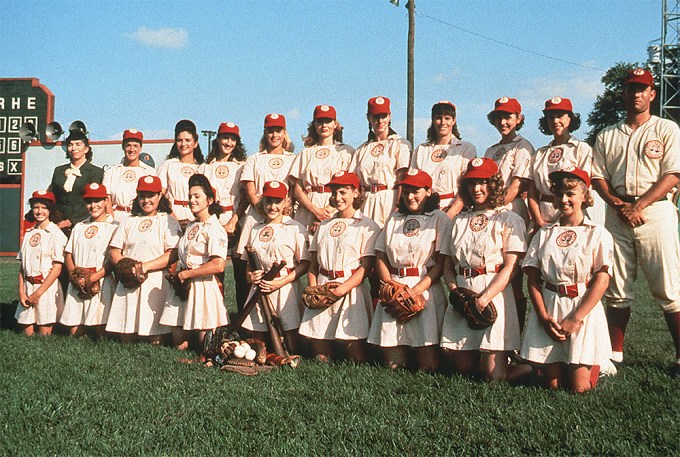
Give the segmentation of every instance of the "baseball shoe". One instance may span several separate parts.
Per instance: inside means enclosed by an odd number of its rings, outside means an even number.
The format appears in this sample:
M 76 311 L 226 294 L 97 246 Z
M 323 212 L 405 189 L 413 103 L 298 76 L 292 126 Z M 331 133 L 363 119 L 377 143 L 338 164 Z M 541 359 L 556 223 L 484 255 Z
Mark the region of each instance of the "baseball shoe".
M 599 377 L 608 377 L 613 376 L 617 374 L 617 369 L 613 362 L 612 361 L 608 359 L 600 365 L 600 370 Z

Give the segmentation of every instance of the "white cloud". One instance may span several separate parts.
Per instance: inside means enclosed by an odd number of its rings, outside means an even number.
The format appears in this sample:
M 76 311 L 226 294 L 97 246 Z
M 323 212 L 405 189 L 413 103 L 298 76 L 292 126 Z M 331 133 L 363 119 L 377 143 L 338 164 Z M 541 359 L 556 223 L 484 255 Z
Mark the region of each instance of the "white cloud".
M 441 72 L 433 76 L 432 81 L 432 82 L 437 83 L 442 83 L 450 80 L 455 78 L 460 75 L 460 70 L 458 69 L 453 69 L 447 72 Z
M 545 100 L 558 96 L 570 98 L 574 104 L 587 103 L 587 106 L 575 106 L 576 111 L 587 111 L 591 106 L 592 102 L 602 90 L 601 75 L 595 72 L 581 72 L 570 75 L 553 75 L 545 77 L 536 78 L 527 82 L 529 87 L 523 90 L 519 91 L 518 96 L 523 106 L 540 110 L 544 107 Z
M 188 39 L 188 32 L 182 28 L 163 28 L 155 30 L 149 29 L 141 25 L 135 32 L 124 34 L 127 38 L 144 44 L 151 47 L 177 49 L 185 46 Z
M 143 135 L 145 140 L 158 139 L 174 139 L 174 132 L 170 130 L 164 129 L 160 129 L 158 130 L 142 130 Z M 122 131 L 108 137 L 107 140 L 111 141 L 122 140 L 124 131 Z
M 291 119 L 299 119 L 300 117 L 300 113 L 299 109 L 295 108 L 292 109 L 285 114 L 286 118 Z

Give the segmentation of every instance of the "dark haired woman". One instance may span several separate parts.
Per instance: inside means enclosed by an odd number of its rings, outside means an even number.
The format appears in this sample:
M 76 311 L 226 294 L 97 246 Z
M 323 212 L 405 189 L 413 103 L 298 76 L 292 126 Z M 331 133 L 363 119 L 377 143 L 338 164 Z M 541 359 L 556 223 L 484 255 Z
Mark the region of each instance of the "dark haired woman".
M 19 304 L 15 313 L 15 317 L 24 334 L 31 336 L 37 332 L 42 335 L 52 334 L 53 323 L 57 323 L 63 308 L 64 298 L 62 287 L 58 280 L 64 260 L 64 248 L 68 239 L 50 219 L 56 212 L 55 195 L 50 191 L 35 191 L 29 201 L 31 211 L 27 216 L 27 220 L 35 224 L 25 232 L 20 251 L 17 257 L 21 264 L 18 277 Z
M 478 294 L 474 304 L 481 311 L 491 303 L 495 306 L 498 316 L 494 324 L 484 329 L 472 329 L 462 314 L 449 306 L 446 311 L 441 341 L 448 367 L 461 374 L 480 374 L 488 381 L 511 379 L 528 371 L 528 367 L 522 366 L 522 370 L 509 368 L 508 356 L 520 347 L 520 328 L 510 281 L 517 268 L 518 260 L 526 250 L 525 243 L 526 231 L 524 221 L 504 205 L 505 188 L 503 179 L 494 160 L 487 158 L 476 158 L 469 162 L 467 173 L 461 179 L 460 194 L 467 206 L 471 207 L 471 211 L 460 214 L 454 221 L 441 250 L 445 260 L 444 277 L 450 291 L 459 287 L 468 289 Z
M 56 208 L 64 218 L 56 224 L 68 235 L 75 224 L 87 218 L 88 214 L 82 195 L 86 185 L 90 183 L 102 183 L 104 173 L 103 169 L 92 164 L 93 153 L 86 135 L 81 130 L 73 130 L 64 141 L 67 151 L 66 157 L 70 162 L 55 168 L 49 188 L 56 198 Z
M 189 177 L 196 173 L 200 164 L 204 163 L 204 158 L 198 140 L 196 125 L 191 120 L 180 120 L 175 127 L 175 141 L 167 158 L 158 168 L 157 173 L 161 181 L 163 192 L 172 203 L 172 214 L 180 223 L 181 227 L 185 227 L 194 217 L 189 208 L 188 193 L 188 183 Z
M 342 143 L 342 126 L 338 123 L 335 107 L 328 105 L 320 105 L 315 108 L 312 121 L 308 127 L 308 135 L 304 140 L 305 147 L 295 158 L 292 164 L 289 177 L 293 186 L 294 196 L 299 205 L 293 218 L 301 223 L 313 234 L 320 222 L 329 219 L 334 214 L 334 209 L 329 206 L 330 190 L 326 185 L 337 172 L 347 170 L 354 152 L 353 148 Z
M 177 266 L 176 280 L 182 283 L 188 282 L 188 299 L 182 302 L 174 293 L 169 298 L 161 317 L 160 323 L 173 328 L 173 343 L 177 349 L 188 349 L 191 333 L 196 333 L 198 347 L 202 347 L 205 332 L 228 324 L 228 317 L 220 284 L 216 276 L 223 276 L 228 249 L 227 234 L 217 218 L 222 211 L 207 176 L 196 174 L 189 178 L 189 194 L 190 208 L 196 220 L 190 223 L 178 244 L 179 262 Z
M 375 221 L 382 228 L 396 206 L 398 200 L 397 179 L 408 169 L 411 152 L 411 144 L 406 140 L 398 135 L 391 127 L 391 115 L 390 100 L 386 97 L 373 97 L 368 102 L 367 117 L 369 125 L 368 139 L 356 151 L 353 157 L 348 170 L 357 174 L 360 180 L 362 194 L 365 199 L 362 210 L 365 215 Z
M 439 362 L 439 343 L 446 304 L 446 298 L 440 281 L 443 265 L 443 259 L 440 253 L 442 242 L 451 222 L 447 215 L 439 209 L 439 199 L 437 194 L 432 192 L 432 178 L 422 170 L 410 169 L 399 181 L 401 195 L 397 209 L 387 221 L 376 243 L 376 274 L 383 283 L 397 282 L 409 286 L 414 296 L 420 296 L 425 303 L 423 311 L 404 323 L 400 322 L 381 305 L 376 308 L 367 343 L 378 346 L 386 365 L 391 368 L 404 368 L 415 366 L 424 371 L 436 372 Z
M 139 179 L 137 190 L 137 197 L 133 203 L 131 215 L 122 222 L 112 238 L 110 245 L 110 257 L 114 267 L 124 257 L 142 262 L 142 272 L 148 276 L 138 288 L 128 289 L 119 281 L 114 296 L 106 328 L 107 332 L 122 334 L 123 341 L 133 340 L 133 336 L 146 337 L 153 343 L 160 342 L 161 335 L 169 333 L 170 328 L 160 324 L 160 318 L 167 300 L 171 287 L 165 276 L 171 258 L 176 258 L 177 245 L 181 235 L 181 229 L 177 220 L 170 215 L 172 208 L 168 199 L 163 195 L 160 178 L 156 176 L 146 176 Z
M 592 149 L 588 144 L 575 138 L 571 133 L 579 128 L 581 123 L 579 114 L 573 112 L 572 103 L 568 98 L 555 97 L 545 102 L 544 115 L 539 121 L 539 129 L 546 135 L 553 135 L 553 140 L 546 146 L 539 148 L 532 160 L 529 178 L 528 197 L 529 211 L 534 222 L 536 229 L 555 221 L 559 215 L 559 210 L 553 205 L 554 197 L 550 191 L 551 185 L 549 177 L 550 173 L 567 168 L 571 166 L 579 168 L 590 174 L 592 159 Z
M 361 197 L 357 174 L 340 171 L 326 184 L 330 189 L 330 205 L 338 211 L 332 218 L 322 222 L 314 235 L 310 246 L 311 260 L 308 277 L 310 286 L 335 282 L 340 284 L 332 291 L 338 300 L 326 309 L 305 309 L 299 331 L 300 335 L 307 337 L 313 354 L 322 360 L 345 358 L 357 363 L 368 361 L 367 339 L 373 313 L 373 309 L 368 282 L 363 279 L 372 272 L 375 261 L 375 242 L 380 232 L 376 223 L 360 213 Z
M 433 179 L 433 191 L 438 193 L 440 197 L 440 208 L 448 214 L 450 218 L 455 217 L 463 208 L 462 201 L 455 198 L 458 192 L 458 185 L 459 177 L 466 172 L 468 161 L 476 157 L 476 149 L 472 144 L 462 141 L 457 125 L 455 104 L 447 100 L 441 100 L 433 105 L 431 111 L 431 124 L 427 131 L 427 142 L 420 145 L 416 148 L 411 160 L 411 167 L 426 171 Z

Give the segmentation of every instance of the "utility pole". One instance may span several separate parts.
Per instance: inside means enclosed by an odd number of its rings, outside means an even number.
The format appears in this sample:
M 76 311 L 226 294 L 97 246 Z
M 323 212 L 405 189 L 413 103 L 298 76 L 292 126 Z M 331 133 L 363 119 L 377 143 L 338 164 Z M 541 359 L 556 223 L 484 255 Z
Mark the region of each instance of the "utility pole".
M 414 146 L 414 49 L 415 27 L 415 0 L 409 0 L 406 6 L 408 9 L 409 22 L 408 33 L 408 53 L 407 98 L 407 140 Z

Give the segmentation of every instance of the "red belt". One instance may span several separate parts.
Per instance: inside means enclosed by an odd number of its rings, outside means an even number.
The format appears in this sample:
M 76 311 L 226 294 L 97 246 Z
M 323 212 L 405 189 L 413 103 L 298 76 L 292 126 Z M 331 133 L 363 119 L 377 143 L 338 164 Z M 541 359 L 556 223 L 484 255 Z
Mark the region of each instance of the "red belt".
M 326 270 L 322 268 L 319 268 L 319 273 L 327 277 L 332 280 L 345 277 L 345 272 L 342 270 L 332 271 Z M 351 274 L 358 270 L 356 269 L 352 269 Z
M 567 297 L 574 298 L 579 296 L 578 284 L 564 285 L 565 284 L 557 285 L 546 282 L 545 284 L 545 288 L 551 291 L 556 293 L 561 296 L 565 296 Z M 587 288 L 588 283 L 586 283 Z
M 94 272 L 98 271 L 98 268 L 94 267 L 82 267 L 83 270 L 94 273 Z
M 498 264 L 494 266 L 492 271 L 488 271 L 486 266 L 477 268 L 467 267 L 459 267 L 458 274 L 467 277 L 475 277 L 480 275 L 484 275 L 492 272 L 497 273 L 502 269 L 503 265 L 502 264 Z
M 174 206 L 175 205 L 187 207 L 189 206 L 189 201 L 175 200 L 173 202 Z
M 42 274 L 40 274 L 36 276 L 24 276 L 25 280 L 32 284 L 41 284 L 44 282 L 44 278 Z
M 234 206 L 232 205 L 220 205 L 224 212 L 225 211 L 230 211 L 234 209 Z
M 455 193 L 448 193 L 444 194 L 439 194 L 440 199 L 442 200 L 446 199 L 453 198 L 455 197 Z
M 551 202 L 551 203 L 555 201 L 554 195 L 542 194 L 540 196 L 540 202 Z
M 375 193 L 379 191 L 388 190 L 388 189 L 387 185 L 372 185 L 368 186 L 362 186 L 362 191 L 367 192 Z
M 130 213 L 131 211 L 131 207 L 127 206 L 118 206 L 118 205 L 114 207 L 114 210 L 118 211 L 122 211 Z
M 422 267 L 404 267 L 396 268 L 390 265 L 389 264 L 388 269 L 391 274 L 397 275 L 400 277 L 404 277 L 411 276 L 418 277 L 421 275 Z M 425 271 L 430 271 L 432 267 L 427 267 Z
M 329 193 L 331 192 L 331 188 L 329 186 L 321 185 L 319 186 L 311 186 L 311 190 L 312 192 L 325 193 Z
M 281 269 L 278 276 L 280 278 L 284 277 L 291 273 L 296 269 L 292 268 L 287 268 L 285 267 Z

